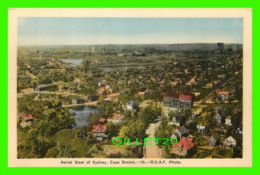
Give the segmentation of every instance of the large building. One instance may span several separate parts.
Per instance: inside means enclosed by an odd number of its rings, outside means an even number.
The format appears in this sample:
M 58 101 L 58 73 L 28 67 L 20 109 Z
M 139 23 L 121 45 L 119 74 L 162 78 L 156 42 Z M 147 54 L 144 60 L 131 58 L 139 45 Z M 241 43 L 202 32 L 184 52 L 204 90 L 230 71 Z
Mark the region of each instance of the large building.
M 181 109 L 191 109 L 192 107 L 192 96 L 190 95 L 186 95 L 182 94 L 178 95 L 174 94 L 168 94 L 163 96 L 163 102 L 164 106 L 169 107 Z
M 100 141 L 107 141 L 108 139 L 108 135 L 104 134 L 106 133 L 106 125 L 102 125 L 98 124 L 100 125 L 93 125 L 93 136 L 95 140 Z

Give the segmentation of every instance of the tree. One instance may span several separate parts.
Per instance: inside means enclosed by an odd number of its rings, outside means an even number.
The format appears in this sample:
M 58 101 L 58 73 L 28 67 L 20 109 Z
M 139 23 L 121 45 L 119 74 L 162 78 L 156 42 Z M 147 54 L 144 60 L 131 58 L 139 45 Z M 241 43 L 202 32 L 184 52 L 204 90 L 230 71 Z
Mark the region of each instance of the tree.
M 127 135 L 129 134 L 127 134 L 129 130 L 129 127 L 125 126 L 121 127 L 119 134 L 119 137 L 122 138 L 128 138 Z
M 112 123 L 109 123 L 106 125 L 107 129 L 106 131 L 110 140 L 112 138 L 118 136 L 119 131 L 120 127 L 119 125 L 116 125 Z

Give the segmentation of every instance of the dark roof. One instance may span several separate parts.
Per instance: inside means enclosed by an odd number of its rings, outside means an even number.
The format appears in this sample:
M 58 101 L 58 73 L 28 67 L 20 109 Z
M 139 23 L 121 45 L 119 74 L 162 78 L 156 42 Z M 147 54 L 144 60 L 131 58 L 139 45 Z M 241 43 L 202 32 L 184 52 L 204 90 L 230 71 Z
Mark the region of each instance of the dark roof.
M 215 134 L 211 135 L 211 137 L 209 139 L 210 141 L 215 140 L 221 139 L 220 138 L 219 134 Z
M 182 126 L 177 129 L 181 134 L 189 133 L 188 132 L 188 130 L 183 126 Z
M 136 106 L 138 105 L 133 101 L 129 101 L 127 104 L 127 105 Z
M 216 114 L 218 114 L 222 117 L 225 117 L 226 116 L 224 112 L 222 110 L 218 110 L 217 109 Z

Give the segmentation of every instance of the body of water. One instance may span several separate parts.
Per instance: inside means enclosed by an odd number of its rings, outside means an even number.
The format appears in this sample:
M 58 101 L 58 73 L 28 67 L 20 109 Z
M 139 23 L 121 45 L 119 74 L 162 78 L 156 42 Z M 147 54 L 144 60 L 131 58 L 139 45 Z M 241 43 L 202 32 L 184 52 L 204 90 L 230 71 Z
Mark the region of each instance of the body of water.
M 69 65 L 74 67 L 82 63 L 83 61 L 83 59 L 58 59 L 64 63 L 70 64 Z
M 82 127 L 86 126 L 88 123 L 88 121 L 89 117 L 95 113 L 101 113 L 101 110 L 99 108 L 95 107 L 80 107 L 82 108 L 77 108 L 69 109 L 69 112 L 73 114 L 75 118 L 75 122 L 76 124 L 75 128 Z

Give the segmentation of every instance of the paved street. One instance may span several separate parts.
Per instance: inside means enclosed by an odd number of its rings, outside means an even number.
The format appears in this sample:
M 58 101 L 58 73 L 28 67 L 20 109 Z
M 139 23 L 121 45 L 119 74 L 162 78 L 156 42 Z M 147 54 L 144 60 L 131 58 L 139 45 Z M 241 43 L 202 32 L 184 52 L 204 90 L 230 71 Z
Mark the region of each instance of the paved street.
M 144 148 L 144 158 L 162 158 L 161 148 L 160 150 L 158 146 L 156 146 L 156 144 L 155 139 L 152 139 L 152 145 L 145 145 Z M 148 138 L 155 138 L 154 133 L 155 135 L 155 129 L 159 124 L 159 122 L 155 124 L 154 123 L 150 124 L 149 128 L 146 130 L 146 134 L 148 134 Z

